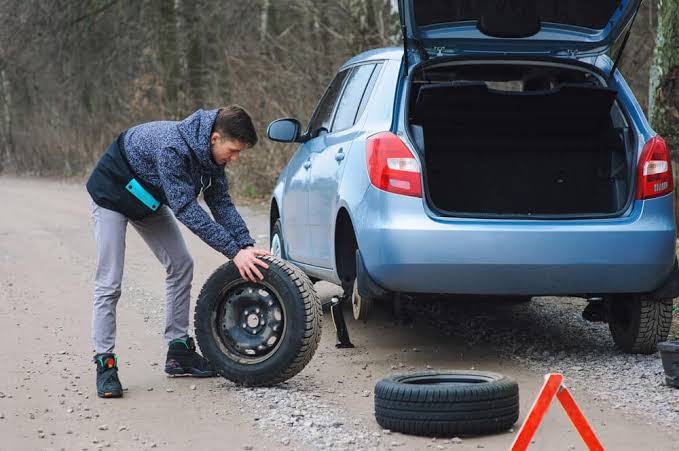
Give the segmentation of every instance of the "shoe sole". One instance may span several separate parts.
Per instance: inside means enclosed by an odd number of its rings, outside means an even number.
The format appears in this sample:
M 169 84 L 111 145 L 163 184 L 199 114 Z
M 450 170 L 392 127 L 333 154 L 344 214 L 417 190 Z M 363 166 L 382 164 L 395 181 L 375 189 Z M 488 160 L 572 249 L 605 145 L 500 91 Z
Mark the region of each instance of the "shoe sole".
M 99 398 L 107 398 L 105 399 L 112 398 L 121 398 L 123 395 L 121 391 L 117 391 L 101 392 L 97 392 Z
M 165 373 L 171 377 L 180 376 L 195 377 L 199 378 L 214 377 L 218 376 L 217 371 L 201 371 L 193 369 L 187 370 L 180 368 L 166 368 Z

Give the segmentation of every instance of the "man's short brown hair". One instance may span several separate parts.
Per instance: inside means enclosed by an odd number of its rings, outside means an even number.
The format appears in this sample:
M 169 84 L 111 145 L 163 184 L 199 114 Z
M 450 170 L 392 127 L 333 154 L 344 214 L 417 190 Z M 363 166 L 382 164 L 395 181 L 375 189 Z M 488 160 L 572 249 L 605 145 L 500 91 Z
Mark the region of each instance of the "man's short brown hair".
M 257 143 L 258 139 L 256 131 L 250 116 L 244 108 L 238 105 L 231 105 L 226 107 L 220 108 L 213 125 L 212 132 L 216 132 L 229 139 L 234 139 L 239 141 L 252 148 Z

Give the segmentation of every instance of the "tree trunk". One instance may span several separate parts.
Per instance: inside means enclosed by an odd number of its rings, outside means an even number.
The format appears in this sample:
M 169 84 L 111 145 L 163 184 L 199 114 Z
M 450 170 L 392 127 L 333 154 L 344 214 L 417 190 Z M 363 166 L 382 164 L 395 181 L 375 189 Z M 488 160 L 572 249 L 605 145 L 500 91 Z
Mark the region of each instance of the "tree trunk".
M 186 103 L 190 111 L 203 106 L 206 99 L 205 92 L 207 88 L 206 71 L 206 62 L 204 59 L 203 36 L 210 31 L 202 29 L 200 13 L 203 9 L 203 2 L 190 1 L 185 1 L 183 13 L 185 20 L 184 26 L 185 30 L 182 38 L 185 42 L 186 47 L 184 55 L 184 59 L 186 63 L 186 70 L 184 74 Z M 208 63 L 212 64 L 212 60 Z
M 178 57 L 176 20 L 177 22 L 177 3 L 173 0 L 158 0 L 159 4 L 160 22 L 159 57 L 162 74 L 163 98 L 164 110 L 172 117 L 178 116 L 178 91 L 179 71 L 180 67 Z
M 0 152 L 0 173 L 4 170 L 5 164 L 10 164 L 12 156 L 14 152 L 13 146 L 12 125 L 12 118 L 11 113 L 12 109 L 11 90 L 8 78 L 4 70 L 0 70 L 0 93 L 2 94 L 0 98 L 3 106 L 2 113 L 2 128 L 0 128 L 0 134 L 2 137 L 2 142 L 0 142 L 2 146 L 2 152 Z
M 269 31 L 269 14 L 271 5 L 269 0 L 262 0 L 261 10 L 260 15 L 260 43 L 265 41 Z
M 679 192 L 676 181 L 679 174 L 679 44 L 679 3 L 675 0 L 660 0 L 658 11 L 658 27 L 657 40 L 651 72 L 649 95 L 649 114 L 651 123 L 656 132 L 666 140 L 671 153 L 675 183 L 675 206 L 679 200 Z

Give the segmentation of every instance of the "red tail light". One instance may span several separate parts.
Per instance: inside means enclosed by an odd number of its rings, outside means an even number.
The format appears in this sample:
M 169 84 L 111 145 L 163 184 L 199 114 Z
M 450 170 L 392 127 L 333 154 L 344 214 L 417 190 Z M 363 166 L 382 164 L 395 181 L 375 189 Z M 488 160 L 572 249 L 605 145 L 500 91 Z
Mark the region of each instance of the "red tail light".
M 400 138 L 391 132 L 382 132 L 367 139 L 366 150 L 367 165 L 371 183 L 379 189 L 393 193 L 416 197 L 422 197 L 422 187 L 420 167 L 412 152 Z
M 673 191 L 673 177 L 670 156 L 666 143 L 660 136 L 655 136 L 646 143 L 642 151 L 638 169 L 638 178 L 636 199 L 641 200 L 665 195 Z

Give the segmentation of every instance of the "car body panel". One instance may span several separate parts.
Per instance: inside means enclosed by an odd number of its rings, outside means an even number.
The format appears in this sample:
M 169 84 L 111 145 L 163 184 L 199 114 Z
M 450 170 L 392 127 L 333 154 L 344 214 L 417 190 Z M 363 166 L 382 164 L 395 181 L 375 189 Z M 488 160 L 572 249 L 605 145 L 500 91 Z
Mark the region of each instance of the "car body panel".
M 407 79 L 403 78 L 402 49 L 390 48 L 367 52 L 350 59 L 342 68 L 368 61 L 383 60 L 384 66 L 362 118 L 354 127 L 335 137 L 323 136 L 325 149 L 330 149 L 327 160 L 321 161 L 328 171 L 316 178 L 318 193 L 314 193 L 312 221 L 317 229 L 315 240 L 310 225 L 297 232 L 297 241 L 306 236 L 311 247 L 323 247 L 313 259 L 296 251 L 288 237 L 299 222 L 289 218 L 287 195 L 300 196 L 290 185 L 298 189 L 294 159 L 284 171 L 274 189 L 274 201 L 280 206 L 287 256 L 308 274 L 340 285 L 335 262 L 335 240 L 336 220 L 341 209 L 350 217 L 367 272 L 374 281 L 389 291 L 419 293 L 482 294 L 578 295 L 651 291 L 659 286 L 673 267 L 676 228 L 672 195 L 632 203 L 625 213 L 616 218 L 565 220 L 516 220 L 438 217 L 429 210 L 424 199 L 383 192 L 371 185 L 366 167 L 365 144 L 368 137 L 381 131 L 393 131 L 414 150 L 406 132 L 405 103 Z M 629 124 L 637 136 L 636 153 L 638 158 L 645 142 L 655 135 L 622 75 L 617 71 L 611 79 L 619 91 L 619 102 L 625 110 Z M 609 57 L 602 55 L 581 60 L 608 73 L 614 65 Z M 347 143 L 350 139 L 352 143 L 340 166 L 331 157 L 338 142 Z
M 308 235 L 304 231 L 306 226 L 305 222 L 308 211 L 308 194 L 306 189 L 309 175 L 308 170 L 305 166 L 310 160 L 310 154 L 307 146 L 300 146 L 287 165 L 284 178 L 285 182 L 281 184 L 279 203 L 285 238 L 285 253 L 291 260 L 303 260 L 310 252 L 310 243 Z
M 355 127 L 336 133 L 324 135 L 316 139 L 321 140 L 321 145 L 315 146 L 312 152 L 312 164 L 308 189 L 309 207 L 309 218 L 307 230 L 310 234 L 312 252 L 306 262 L 321 267 L 332 268 L 333 235 L 332 231 L 328 225 L 333 223 L 336 210 L 338 188 L 345 161 L 350 152 L 353 141 L 357 134 Z
M 674 261 L 675 224 L 672 217 L 672 196 L 635 202 L 630 216 L 611 219 L 559 221 L 505 220 L 486 220 L 454 218 L 433 218 L 427 215 L 423 200 L 383 192 L 371 186 L 359 206 L 357 216 L 364 218 L 356 224 L 357 238 L 369 275 L 385 289 L 398 292 L 474 294 L 557 294 L 643 292 L 654 290 L 669 273 Z

